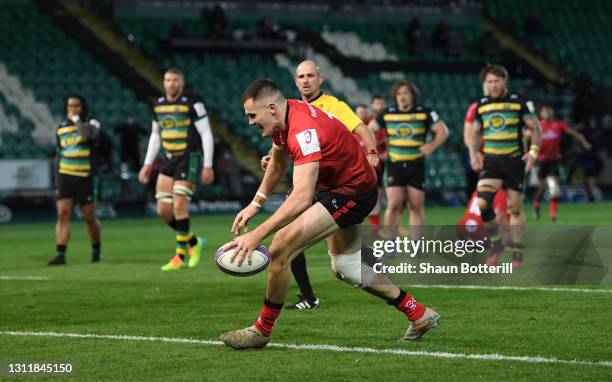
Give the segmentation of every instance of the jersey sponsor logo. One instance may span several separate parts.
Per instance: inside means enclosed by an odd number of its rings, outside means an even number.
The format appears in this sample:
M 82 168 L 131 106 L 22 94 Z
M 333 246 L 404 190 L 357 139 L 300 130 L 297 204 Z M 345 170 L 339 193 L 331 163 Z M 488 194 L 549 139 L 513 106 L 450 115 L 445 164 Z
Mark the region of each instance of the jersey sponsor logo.
M 316 152 L 320 152 L 321 151 L 317 133 L 315 129 L 310 129 L 300 133 L 296 135 L 297 140 L 300 146 L 303 155 L 306 156 Z
M 206 110 L 204 105 L 202 102 L 198 102 L 193 105 L 194 111 L 195 109 L 196 115 L 200 118 L 206 116 Z

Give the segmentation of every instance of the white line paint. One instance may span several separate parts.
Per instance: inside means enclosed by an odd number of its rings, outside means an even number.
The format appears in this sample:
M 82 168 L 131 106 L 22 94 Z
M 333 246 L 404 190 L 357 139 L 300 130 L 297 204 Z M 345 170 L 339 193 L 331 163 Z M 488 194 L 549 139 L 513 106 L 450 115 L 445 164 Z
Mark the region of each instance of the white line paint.
M 45 281 L 50 279 L 48 277 L 30 276 L 12 276 L 0 275 L 0 280 L 5 281 L 21 280 L 26 281 Z
M 524 291 L 534 291 L 557 292 L 593 293 L 612 293 L 612 289 L 595 289 L 548 287 L 529 287 L 507 286 L 489 286 L 467 285 L 411 285 L 409 286 L 414 288 L 435 289 L 460 289 L 483 290 Z
M 457 359 L 487 361 L 502 361 L 521 362 L 539 364 L 557 364 L 612 367 L 612 361 L 569 360 L 549 357 L 533 356 L 514 356 L 498 354 L 474 354 L 407 350 L 403 349 L 380 349 L 365 347 L 348 347 L 326 344 L 295 344 L 271 343 L 267 347 L 297 350 L 326 351 L 332 352 L 355 353 L 384 354 L 403 356 L 417 356 L 450 359 Z M 93 339 L 158 342 L 209 345 L 224 345 L 221 341 L 184 338 L 152 337 L 139 336 L 87 334 L 51 332 L 0 331 L 0 335 L 13 336 L 27 336 Z

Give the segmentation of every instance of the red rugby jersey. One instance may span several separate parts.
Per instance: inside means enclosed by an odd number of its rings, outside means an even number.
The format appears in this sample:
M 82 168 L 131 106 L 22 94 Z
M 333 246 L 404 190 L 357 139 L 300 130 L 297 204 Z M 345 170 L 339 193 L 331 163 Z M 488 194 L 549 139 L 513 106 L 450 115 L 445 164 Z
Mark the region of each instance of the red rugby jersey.
M 277 132 L 273 134 L 273 141 L 276 146 L 286 150 L 293 156 L 295 166 L 310 162 L 319 161 L 318 187 L 322 190 L 328 190 L 347 195 L 361 195 L 376 187 L 376 174 L 369 164 L 362 148 L 345 125 L 331 115 L 303 101 L 290 99 L 287 106 L 286 127 L 283 132 Z
M 540 122 L 542 133 L 542 140 L 538 158 L 539 161 L 552 160 L 556 160 L 561 158 L 560 149 L 561 141 L 563 134 L 568 132 L 570 128 L 567 123 L 561 120 L 541 120 Z

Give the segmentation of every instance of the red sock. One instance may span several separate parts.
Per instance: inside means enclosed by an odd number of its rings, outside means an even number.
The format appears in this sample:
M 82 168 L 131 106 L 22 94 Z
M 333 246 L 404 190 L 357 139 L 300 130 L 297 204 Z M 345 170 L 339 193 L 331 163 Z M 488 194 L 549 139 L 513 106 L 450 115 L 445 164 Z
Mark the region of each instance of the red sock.
M 557 214 L 558 198 L 551 198 L 550 203 L 550 217 L 551 219 L 555 219 Z
M 403 297 L 399 303 L 395 304 L 395 306 L 398 310 L 402 312 L 412 321 L 417 320 L 422 317 L 425 311 L 425 306 L 421 305 L 414 299 L 409 295 L 402 291 L 399 298 L 403 296 Z
M 282 304 L 275 304 L 265 301 L 264 305 L 260 311 L 260 314 L 254 325 L 257 329 L 259 331 L 266 337 L 270 336 L 273 327 L 277 319 L 281 312 Z M 273 307 L 268 305 L 276 305 Z
M 369 217 L 369 221 L 372 226 L 379 226 L 380 224 L 380 215 L 372 215 L 370 216 Z

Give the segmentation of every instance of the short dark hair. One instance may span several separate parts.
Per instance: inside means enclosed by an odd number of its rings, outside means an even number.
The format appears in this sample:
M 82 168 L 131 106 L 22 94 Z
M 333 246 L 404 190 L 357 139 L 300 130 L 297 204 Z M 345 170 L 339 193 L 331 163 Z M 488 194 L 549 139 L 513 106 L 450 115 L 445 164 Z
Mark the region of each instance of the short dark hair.
M 410 90 L 413 97 L 413 103 L 417 103 L 418 102 L 421 95 L 420 91 L 416 85 L 413 82 L 409 81 L 397 81 L 399 82 L 395 82 L 393 86 L 391 91 L 391 95 L 393 100 L 393 102 L 397 103 L 396 98 L 397 93 L 401 87 L 407 86 Z
M 176 74 L 183 78 L 184 78 L 183 72 L 179 69 L 175 67 L 169 67 L 164 73 L 164 75 L 168 73 Z
M 492 74 L 498 77 L 504 78 L 504 79 L 508 80 L 509 78 L 508 72 L 505 67 L 501 65 L 494 64 L 492 65 L 488 65 L 484 67 L 481 71 L 480 75 L 483 81 L 484 81 L 486 77 L 488 74 Z
M 86 101 L 84 97 L 78 94 L 70 94 L 65 100 L 65 105 L 64 110 L 67 112 L 69 99 L 73 98 L 79 100 L 81 104 L 81 112 L 80 116 L 81 120 L 85 120 L 87 118 L 88 114 L 88 106 Z
M 249 99 L 256 101 L 261 98 L 268 97 L 275 97 L 277 101 L 284 100 L 284 96 L 277 85 L 271 80 L 267 78 L 260 78 L 251 83 L 244 91 L 241 97 L 241 101 L 243 104 Z
M 374 95 L 373 95 L 371 100 L 370 103 L 372 103 L 374 101 L 379 99 L 384 101 L 385 100 L 383 96 L 380 94 L 376 94 Z
M 355 108 L 356 109 L 360 107 L 365 108 L 366 108 L 367 110 L 368 106 L 364 104 L 359 103 L 361 104 L 357 104 Z

